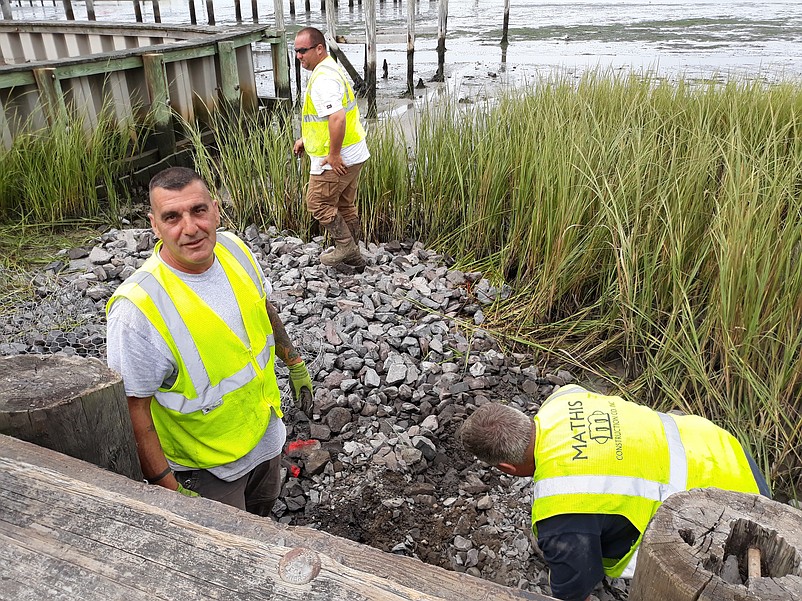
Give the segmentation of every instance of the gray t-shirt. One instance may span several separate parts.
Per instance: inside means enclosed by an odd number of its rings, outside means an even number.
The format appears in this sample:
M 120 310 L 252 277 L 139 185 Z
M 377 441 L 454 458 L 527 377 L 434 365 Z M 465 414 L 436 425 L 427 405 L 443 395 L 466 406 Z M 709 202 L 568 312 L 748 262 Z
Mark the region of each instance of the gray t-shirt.
M 122 375 L 126 396 L 147 398 L 154 395 L 161 386 L 170 387 L 177 377 L 177 365 L 169 348 L 156 329 L 134 303 L 125 298 L 119 298 L 112 306 L 108 316 L 107 331 L 107 361 L 110 368 Z M 187 274 L 168 267 L 220 316 L 236 335 L 247 344 L 248 340 L 244 324 L 231 286 L 217 258 L 210 269 L 200 274 Z M 267 429 L 261 441 L 248 453 L 236 461 L 208 469 L 210 473 L 225 481 L 232 481 L 246 474 L 258 465 L 280 454 L 286 439 L 286 429 L 281 419 L 273 412 Z M 272 292 L 272 287 L 259 268 L 259 273 L 268 295 Z M 168 460 L 170 467 L 177 471 L 185 471 L 193 468 L 180 465 Z

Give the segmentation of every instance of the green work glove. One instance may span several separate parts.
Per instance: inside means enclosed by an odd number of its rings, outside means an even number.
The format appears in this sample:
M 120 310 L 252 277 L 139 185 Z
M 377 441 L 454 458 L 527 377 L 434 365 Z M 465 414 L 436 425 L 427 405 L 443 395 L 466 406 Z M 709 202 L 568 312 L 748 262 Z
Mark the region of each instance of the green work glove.
M 312 419 L 314 406 L 313 399 L 313 386 L 311 377 L 304 362 L 302 361 L 289 367 L 289 380 L 294 403 L 300 408 L 309 419 Z
M 176 491 L 177 492 L 188 497 L 200 497 L 199 493 L 183 487 L 179 482 Z

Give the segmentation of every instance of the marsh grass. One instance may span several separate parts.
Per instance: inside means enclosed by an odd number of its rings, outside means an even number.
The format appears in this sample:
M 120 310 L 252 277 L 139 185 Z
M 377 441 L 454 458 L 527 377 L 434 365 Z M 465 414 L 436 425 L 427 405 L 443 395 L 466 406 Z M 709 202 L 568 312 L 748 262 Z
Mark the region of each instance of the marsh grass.
M 623 365 L 623 376 L 609 379 L 625 395 L 660 408 L 676 407 L 708 416 L 746 443 L 777 488 L 800 491 L 802 432 L 799 399 L 802 392 L 802 112 L 802 87 L 791 83 L 766 87 L 753 81 L 703 85 L 590 72 L 577 81 L 559 76 L 466 108 L 449 98 L 422 108 L 409 136 L 391 119 L 369 125 L 370 158 L 360 179 L 359 206 L 368 239 L 416 238 L 456 258 L 465 270 L 480 270 L 495 283 L 511 285 L 514 296 L 484 308 L 487 327 L 506 340 L 546 354 L 549 362 L 596 368 L 611 363 Z M 309 166 L 290 154 L 298 129 L 293 115 L 259 113 L 247 116 L 218 115 L 213 118 L 214 148 L 201 144 L 201 125 L 184 124 L 195 145 L 196 166 L 207 180 L 220 188 L 226 222 L 239 230 L 254 222 L 263 230 L 273 226 L 306 238 L 316 230 L 302 200 Z M 0 157 L 0 208 L 7 214 L 48 221 L 79 211 L 66 200 L 89 192 L 78 175 L 88 163 L 93 183 L 106 176 L 100 161 L 89 162 L 63 147 L 77 146 L 75 131 L 67 130 L 53 149 L 30 149 L 28 159 Z M 56 155 L 59 179 L 41 173 Z M 36 197 L 22 210 L 17 197 Z M 97 210 L 90 192 L 87 210 Z
M 46 130 L 36 130 L 30 127 L 28 132 L 17 136 L 9 150 L 0 150 L 0 208 L 4 220 L 24 224 L 57 223 L 72 219 L 97 219 L 116 220 L 119 200 L 115 182 L 123 171 L 124 161 L 134 153 L 136 147 L 132 144 L 130 131 L 119 126 L 109 110 L 104 110 L 93 128 L 85 128 L 82 118 L 65 116 L 54 123 Z M 102 203 L 98 186 L 103 186 L 107 195 Z

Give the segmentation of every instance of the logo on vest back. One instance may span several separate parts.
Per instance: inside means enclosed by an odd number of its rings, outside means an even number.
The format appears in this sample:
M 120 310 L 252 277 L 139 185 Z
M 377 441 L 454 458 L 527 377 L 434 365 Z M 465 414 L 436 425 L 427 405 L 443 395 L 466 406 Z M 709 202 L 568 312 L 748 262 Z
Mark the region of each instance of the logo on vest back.
M 587 415 L 581 398 L 567 402 L 570 429 L 571 433 L 571 446 L 574 452 L 571 461 L 587 460 L 592 449 L 588 447 L 591 442 L 601 445 L 615 439 L 615 456 L 617 460 L 623 460 L 623 456 L 620 427 L 616 406 L 611 402 L 609 412 L 598 409 Z

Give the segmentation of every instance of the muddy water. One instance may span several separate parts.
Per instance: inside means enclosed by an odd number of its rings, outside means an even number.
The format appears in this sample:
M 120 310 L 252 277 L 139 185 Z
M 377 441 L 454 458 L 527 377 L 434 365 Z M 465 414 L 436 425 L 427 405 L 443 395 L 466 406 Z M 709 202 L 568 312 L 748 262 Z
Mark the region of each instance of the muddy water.
M 451 0 L 449 8 L 446 66 L 448 85 L 462 96 L 477 97 L 502 85 L 525 85 L 541 76 L 559 71 L 573 77 L 590 68 L 650 72 L 661 76 L 700 79 L 735 77 L 802 80 L 802 2 L 773 0 L 693 0 L 511 0 L 508 48 L 500 47 L 504 0 Z M 418 97 L 435 88 L 429 81 L 437 69 L 436 38 L 438 2 L 420 0 L 416 9 L 417 48 L 415 53 L 416 79 L 422 79 L 427 88 L 417 91 Z M 398 98 L 406 89 L 406 45 L 402 43 L 377 46 L 379 95 L 386 99 Z M 406 33 L 407 2 L 377 1 L 377 26 L 380 31 Z M 303 12 L 304 0 L 297 0 L 298 15 L 289 16 L 289 0 L 284 1 L 285 24 L 290 34 L 307 25 L 325 28 L 325 16 L 320 10 L 320 0 L 312 0 L 310 14 Z M 364 17 L 360 3 L 349 9 L 347 0 L 339 0 L 338 34 L 363 33 Z M 95 0 L 99 20 L 134 20 L 131 2 Z M 13 7 L 15 18 L 60 19 L 61 3 L 30 7 L 26 0 L 23 7 Z M 172 23 L 189 23 L 186 0 L 160 0 L 162 21 Z M 235 23 L 234 0 L 214 0 L 217 24 Z M 257 59 L 260 89 L 266 94 L 273 88 L 268 55 Z M 259 0 L 259 19 L 266 24 L 273 24 L 273 0 Z M 365 60 L 361 46 L 344 46 L 349 58 L 359 69 Z M 250 1 L 242 0 L 243 19 L 251 23 Z M 206 18 L 204 1 L 196 0 L 199 21 Z M 144 19 L 152 21 L 152 5 L 143 1 Z M 82 3 L 73 2 L 78 19 L 86 14 Z M 381 64 L 388 61 L 388 79 L 381 79 Z

